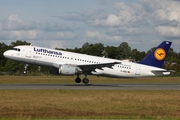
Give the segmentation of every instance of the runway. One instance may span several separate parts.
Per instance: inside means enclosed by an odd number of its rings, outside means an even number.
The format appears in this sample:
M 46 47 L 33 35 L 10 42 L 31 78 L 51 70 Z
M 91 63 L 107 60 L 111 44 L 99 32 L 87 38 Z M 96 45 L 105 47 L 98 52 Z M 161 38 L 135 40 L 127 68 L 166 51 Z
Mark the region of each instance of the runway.
M 180 84 L 90 84 L 86 85 L 82 84 L 0 84 L 0 90 L 46 90 L 62 89 L 71 90 L 180 90 Z

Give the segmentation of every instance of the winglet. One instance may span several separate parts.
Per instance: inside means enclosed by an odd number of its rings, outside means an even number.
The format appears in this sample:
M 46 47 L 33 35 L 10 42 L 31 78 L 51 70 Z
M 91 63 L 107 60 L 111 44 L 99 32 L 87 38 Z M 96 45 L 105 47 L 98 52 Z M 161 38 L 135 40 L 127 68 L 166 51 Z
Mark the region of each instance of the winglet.
M 170 48 L 170 47 L 172 43 L 172 42 L 167 41 L 163 41 L 158 47 L 147 56 L 141 61 L 138 63 L 143 64 L 156 67 L 162 68 L 163 65 L 166 57 Z

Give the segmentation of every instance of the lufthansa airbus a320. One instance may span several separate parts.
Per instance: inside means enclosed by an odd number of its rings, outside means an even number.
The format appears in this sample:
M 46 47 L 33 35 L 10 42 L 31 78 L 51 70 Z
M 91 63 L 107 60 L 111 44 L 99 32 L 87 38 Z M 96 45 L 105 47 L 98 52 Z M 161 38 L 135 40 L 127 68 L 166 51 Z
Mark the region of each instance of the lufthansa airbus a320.
M 91 74 L 101 76 L 113 77 L 122 78 L 129 78 L 146 77 L 157 76 L 168 75 L 171 73 L 165 69 L 162 68 L 163 65 L 168 52 L 172 43 L 172 42 L 167 41 L 163 41 L 157 48 L 148 55 L 141 61 L 137 63 L 121 61 L 121 60 L 112 59 L 94 56 L 70 52 L 51 49 L 35 46 L 22 45 L 14 47 L 13 49 L 5 51 L 4 54 L 5 57 L 12 60 L 25 63 L 27 64 L 31 64 L 41 66 L 45 66 L 49 68 L 51 73 L 54 74 L 72 75 L 76 75 L 78 76 L 74 79 L 76 83 L 80 83 L 82 78 L 78 77 L 83 73 L 84 77 L 82 81 L 83 83 L 88 84 L 89 82 L 89 78 L 88 80 L 87 75 Z

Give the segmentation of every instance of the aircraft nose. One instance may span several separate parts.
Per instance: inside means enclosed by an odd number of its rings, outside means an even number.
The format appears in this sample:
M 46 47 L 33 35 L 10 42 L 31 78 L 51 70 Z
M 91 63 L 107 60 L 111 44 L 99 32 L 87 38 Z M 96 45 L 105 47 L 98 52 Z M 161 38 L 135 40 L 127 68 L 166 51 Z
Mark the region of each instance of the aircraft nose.
M 10 55 L 9 51 L 6 51 L 3 53 L 4 57 L 8 58 Z

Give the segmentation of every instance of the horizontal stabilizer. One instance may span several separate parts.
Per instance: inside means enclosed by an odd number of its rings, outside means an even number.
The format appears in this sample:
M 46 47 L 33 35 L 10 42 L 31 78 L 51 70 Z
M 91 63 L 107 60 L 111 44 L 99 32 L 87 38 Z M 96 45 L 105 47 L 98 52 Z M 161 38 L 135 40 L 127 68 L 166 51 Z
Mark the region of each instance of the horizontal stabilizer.
M 157 76 L 168 75 L 172 72 L 165 70 L 152 70 L 151 72 L 155 74 L 155 76 Z

